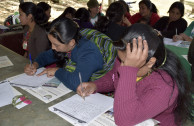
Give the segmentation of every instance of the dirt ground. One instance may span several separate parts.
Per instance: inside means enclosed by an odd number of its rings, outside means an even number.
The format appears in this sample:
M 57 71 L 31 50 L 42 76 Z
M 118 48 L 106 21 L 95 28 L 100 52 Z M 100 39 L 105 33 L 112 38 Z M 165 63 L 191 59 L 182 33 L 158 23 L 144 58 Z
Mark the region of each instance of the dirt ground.
M 66 7 L 71 6 L 77 9 L 81 7 L 85 7 L 87 8 L 86 4 L 87 0 L 60 0 L 60 2 L 59 4 L 55 4 L 50 0 L 24 0 L 25 2 L 27 1 L 31 1 L 35 3 L 42 1 L 49 3 L 52 7 L 51 14 L 51 21 L 57 17 L 63 12 Z M 3 24 L 5 18 L 17 11 L 18 11 L 19 1 L 20 0 L 0 0 L 0 24 Z M 157 7 L 159 11 L 159 15 L 162 16 L 168 15 L 168 13 L 167 12 L 171 4 L 178 0 L 152 0 L 152 1 Z M 185 14 L 184 18 L 187 20 L 188 24 L 192 21 L 194 20 L 194 13 L 191 13 L 192 9 L 192 5 L 188 5 L 188 2 L 186 1 L 193 1 L 193 5 L 194 3 L 194 1 L 192 0 L 185 0 Z M 132 9 L 131 7 L 130 10 L 131 14 L 138 12 L 139 6 L 138 8 L 138 4 L 140 0 L 124 0 L 127 2 L 136 1 L 136 3 L 131 5 Z M 104 0 L 103 3 L 103 12 L 105 13 L 106 10 L 108 6 L 108 0 Z M 102 0 L 97 0 L 101 3 Z

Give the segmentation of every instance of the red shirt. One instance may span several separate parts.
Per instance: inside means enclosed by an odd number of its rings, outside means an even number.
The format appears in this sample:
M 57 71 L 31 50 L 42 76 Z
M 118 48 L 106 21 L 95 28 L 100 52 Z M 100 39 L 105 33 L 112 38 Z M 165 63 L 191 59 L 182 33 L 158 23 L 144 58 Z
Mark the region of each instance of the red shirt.
M 130 20 L 131 24 L 137 23 L 142 17 L 140 13 L 138 13 L 134 14 L 133 16 L 131 16 Z M 154 13 L 152 13 L 150 20 L 150 25 L 153 26 L 160 18 L 158 14 Z

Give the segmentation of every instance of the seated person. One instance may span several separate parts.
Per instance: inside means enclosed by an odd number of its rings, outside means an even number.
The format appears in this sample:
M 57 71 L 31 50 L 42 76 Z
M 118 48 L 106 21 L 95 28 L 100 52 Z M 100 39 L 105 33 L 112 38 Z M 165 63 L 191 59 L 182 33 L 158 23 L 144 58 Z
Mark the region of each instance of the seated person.
M 129 26 L 131 26 L 131 24 L 125 16 L 124 18 L 125 12 L 123 5 L 119 2 L 114 2 L 112 3 L 111 3 L 106 12 L 106 16 L 101 16 L 97 22 L 96 23 L 94 28 L 101 32 L 105 34 L 109 37 L 114 41 L 120 40 L 121 36 L 122 38 L 123 33 L 126 29 L 128 25 Z M 127 26 L 123 26 L 122 27 L 123 22 L 125 24 L 127 24 Z
M 90 16 L 89 11 L 85 8 L 80 8 L 76 11 L 75 16 L 74 22 L 75 20 L 78 24 L 80 28 L 80 29 L 85 28 L 93 28 L 93 26 L 90 21 Z
M 188 55 L 188 59 L 189 63 L 193 66 L 191 66 L 192 76 L 192 81 L 194 81 L 194 39 L 193 39 L 189 47 Z
M 131 17 L 129 6 L 124 0 L 119 0 L 119 1 L 124 7 L 125 11 L 125 15 L 124 15 L 129 21 Z
M 77 24 L 73 21 L 68 18 L 56 18 L 51 24 L 50 30 L 48 32 L 48 37 L 52 44 L 52 49 L 49 50 L 40 54 L 34 61 L 32 65 L 26 65 L 24 72 L 29 75 L 34 75 L 37 69 L 38 68 L 50 64 L 57 62 L 57 67 L 45 69 L 42 73 L 39 74 L 39 76 L 45 74 L 49 77 L 55 76 L 57 78 L 67 87 L 74 91 L 76 91 L 77 87 L 80 83 L 78 73 L 80 72 L 82 76 L 83 81 L 85 82 L 89 81 L 90 77 L 96 72 L 103 69 L 104 67 L 104 63 L 106 67 L 107 62 L 103 60 L 103 56 L 101 52 L 94 42 L 92 42 L 79 34 L 79 32 Z M 74 71 L 68 71 L 66 67 L 64 70 L 64 67 L 69 60 L 70 60 L 76 64 L 75 69 Z
M 44 2 L 40 2 L 36 5 L 40 7 L 44 10 L 44 11 L 48 18 L 48 21 L 51 16 L 51 6 L 48 4 Z
M 149 23 L 150 26 L 154 26 L 154 25 L 160 18 L 158 14 L 157 13 L 157 9 L 155 5 L 149 0 L 141 0 L 139 3 L 139 13 L 134 14 L 136 15 L 131 16 L 130 20 L 131 24 L 138 23 L 139 21 L 139 19 L 140 21 L 142 17 L 147 18 L 150 20 Z
M 22 46 L 25 51 L 24 57 L 28 58 L 29 54 L 31 54 L 31 57 L 33 61 L 40 53 L 50 49 L 50 43 L 47 36 L 45 29 L 39 25 L 46 23 L 48 20 L 48 18 L 44 12 L 42 8 L 36 6 L 34 3 L 30 2 L 24 2 L 19 5 L 19 10 L 20 16 L 19 16 L 21 23 L 21 24 L 25 26 L 24 30 L 24 34 Z
M 93 93 L 98 92 L 103 93 L 108 92 L 115 91 L 114 98 L 114 117 L 116 125 L 121 126 L 133 126 L 143 121 L 151 118 L 159 121 L 161 126 L 179 126 L 188 119 L 191 111 L 188 107 L 191 107 L 192 100 L 190 94 L 191 93 L 187 77 L 181 63 L 176 55 L 169 50 L 165 48 L 162 36 L 161 36 L 149 26 L 144 24 L 135 24 L 128 28 L 125 34 L 120 41 L 112 43 L 117 50 L 118 57 L 115 62 L 112 70 L 108 72 L 105 76 L 95 81 L 91 82 L 85 82 L 81 84 L 84 88 L 83 93 L 81 89 L 81 85 L 79 85 L 77 89 L 77 93 L 83 97 L 87 96 Z
M 75 9 L 71 7 L 67 7 L 64 11 L 59 17 L 62 18 L 60 17 L 65 17 L 71 19 L 72 21 L 75 16 L 76 10 Z
M 184 15 L 184 4 L 180 2 L 174 2 L 170 7 L 168 12 L 169 14 L 169 16 L 165 16 L 159 19 L 159 21 L 152 27 L 154 28 L 159 31 L 160 31 L 160 32 L 164 37 L 169 38 L 173 38 L 174 35 L 184 32 L 187 26 L 187 21 L 181 17 L 185 16 Z
M 193 20 L 189 26 L 188 26 L 184 32 L 178 35 L 174 35 L 173 37 L 173 41 L 175 41 L 175 42 L 179 40 L 187 41 L 191 42 L 194 37 L 194 22 Z
M 89 0 L 87 3 L 88 9 L 90 13 L 90 22 L 92 23 L 93 27 L 97 21 L 101 15 L 102 17 L 103 15 L 103 13 L 101 13 L 99 8 L 99 4 L 97 0 Z

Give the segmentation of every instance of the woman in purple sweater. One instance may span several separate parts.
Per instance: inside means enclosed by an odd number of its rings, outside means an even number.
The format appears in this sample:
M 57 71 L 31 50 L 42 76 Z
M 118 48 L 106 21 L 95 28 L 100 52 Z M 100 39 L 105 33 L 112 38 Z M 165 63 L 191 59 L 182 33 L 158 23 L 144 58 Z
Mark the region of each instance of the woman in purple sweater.
M 84 92 L 81 91 L 81 86 L 78 86 L 77 93 L 82 96 L 87 96 L 92 93 L 99 92 L 103 93 L 108 92 L 114 91 L 114 113 L 115 123 L 119 126 L 132 126 L 150 118 L 156 119 L 160 122 L 160 126 L 175 126 L 180 125 L 189 117 L 190 113 L 189 109 L 191 100 L 190 94 L 189 85 L 187 81 L 187 77 L 177 57 L 164 46 L 161 36 L 155 32 L 152 28 L 146 25 L 142 24 L 135 24 L 130 27 L 120 41 L 113 43 L 118 53 L 118 57 L 112 70 L 108 72 L 105 76 L 96 81 L 92 82 L 83 83 Z

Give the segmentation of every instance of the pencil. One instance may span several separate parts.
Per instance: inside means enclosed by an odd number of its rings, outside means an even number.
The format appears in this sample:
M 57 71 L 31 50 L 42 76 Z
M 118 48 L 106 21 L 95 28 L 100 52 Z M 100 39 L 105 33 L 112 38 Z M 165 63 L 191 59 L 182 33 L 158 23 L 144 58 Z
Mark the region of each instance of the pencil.
M 32 68 L 32 61 L 31 54 L 29 54 L 30 64 Z
M 79 76 L 81 87 L 82 94 L 84 91 L 82 81 L 81 73 L 79 71 Z M 82 98 L 85 100 L 85 97 Z

